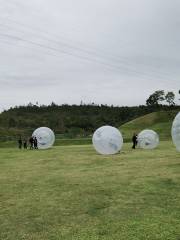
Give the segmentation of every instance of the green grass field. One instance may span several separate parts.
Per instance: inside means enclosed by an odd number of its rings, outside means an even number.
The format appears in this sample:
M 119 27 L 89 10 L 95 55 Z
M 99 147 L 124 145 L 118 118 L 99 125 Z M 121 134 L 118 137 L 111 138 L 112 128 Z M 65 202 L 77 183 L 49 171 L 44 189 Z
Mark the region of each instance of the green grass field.
M 160 146 L 156 150 L 148 151 L 138 149 L 134 151 L 131 148 L 130 144 L 125 144 L 121 153 L 113 156 L 104 156 L 98 155 L 90 145 L 64 146 L 60 146 L 44 151 L 27 151 L 10 148 L 1 148 L 0 155 L 0 240 L 97 240 L 180 240 L 180 154 L 177 153 L 171 142 L 161 142 Z

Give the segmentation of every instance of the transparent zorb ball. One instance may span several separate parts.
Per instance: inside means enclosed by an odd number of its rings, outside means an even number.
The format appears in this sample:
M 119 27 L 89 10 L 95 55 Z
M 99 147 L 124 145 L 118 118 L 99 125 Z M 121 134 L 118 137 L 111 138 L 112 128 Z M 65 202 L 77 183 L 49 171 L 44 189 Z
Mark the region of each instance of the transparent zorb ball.
M 93 135 L 92 141 L 94 147 L 97 152 L 103 155 L 109 155 L 118 153 L 121 149 L 123 145 L 123 139 L 121 134 L 119 130 L 113 127 L 109 126 L 103 126 L 99 128 L 98 128 Z
M 176 147 L 176 148 L 180 153 L 180 111 L 176 116 L 173 122 L 171 132 L 173 142 Z
M 138 145 L 140 148 L 147 149 L 152 149 L 156 148 L 159 144 L 159 137 L 158 135 L 155 131 L 151 130 L 147 130 L 149 129 L 141 131 L 138 135 Z
M 37 129 L 33 132 L 32 136 L 37 138 L 38 146 L 39 149 L 47 149 L 53 146 L 55 140 L 55 136 L 53 131 L 49 128 L 45 127 L 41 127 Z

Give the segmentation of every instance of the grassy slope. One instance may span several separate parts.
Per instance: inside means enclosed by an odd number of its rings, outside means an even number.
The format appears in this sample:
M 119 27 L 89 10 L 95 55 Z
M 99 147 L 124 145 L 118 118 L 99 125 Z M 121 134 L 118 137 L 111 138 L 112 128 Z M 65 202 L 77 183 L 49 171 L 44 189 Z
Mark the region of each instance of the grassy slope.
M 179 175 L 180 167 L 180 155 L 175 150 L 171 142 L 161 142 L 160 147 L 153 151 L 145 151 L 140 149 L 133 151 L 129 144 L 125 144 L 122 153 L 117 155 L 108 157 L 99 155 L 93 150 L 92 146 L 77 146 L 55 147 L 53 149 L 45 151 L 19 151 L 15 149 L 1 149 L 0 156 L 0 239 L 5 240 L 61 240 L 136 240 L 177 240 L 180 236 L 180 179 Z
M 177 113 L 177 111 L 161 111 L 159 112 L 155 112 L 133 120 L 121 126 L 120 129 L 125 139 L 126 140 L 127 140 L 131 139 L 134 132 L 138 133 L 142 130 L 147 129 L 151 129 L 156 131 L 160 136 L 160 138 L 161 140 L 170 139 L 171 135 L 171 130 L 172 122 L 174 118 Z

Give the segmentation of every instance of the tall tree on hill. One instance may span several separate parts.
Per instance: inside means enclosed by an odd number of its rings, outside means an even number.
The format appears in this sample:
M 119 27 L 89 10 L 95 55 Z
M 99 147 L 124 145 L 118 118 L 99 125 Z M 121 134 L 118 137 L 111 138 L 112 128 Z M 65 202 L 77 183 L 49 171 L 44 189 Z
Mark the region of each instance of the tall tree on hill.
M 152 93 L 146 101 L 146 104 L 149 106 L 158 106 L 160 103 L 161 102 L 165 100 L 165 96 L 163 95 L 165 95 L 164 90 L 157 90 L 159 91 L 155 91 L 153 94 Z
M 175 105 L 174 101 L 175 99 L 175 94 L 172 92 L 168 92 L 165 96 L 165 98 L 166 102 L 170 105 Z

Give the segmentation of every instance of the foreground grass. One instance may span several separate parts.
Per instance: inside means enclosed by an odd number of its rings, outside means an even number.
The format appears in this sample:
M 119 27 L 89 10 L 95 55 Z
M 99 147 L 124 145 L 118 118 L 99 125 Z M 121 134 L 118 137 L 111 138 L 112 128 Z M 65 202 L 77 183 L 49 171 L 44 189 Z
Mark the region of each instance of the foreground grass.
M 94 240 L 98 239 L 105 240 L 144 240 L 148 239 L 155 240 L 180 240 L 180 154 L 176 152 L 174 148 L 170 142 L 163 142 L 158 149 L 151 151 L 137 150 L 133 151 L 127 143 L 121 153 L 114 156 L 102 156 L 97 154 L 91 146 L 76 146 L 56 147 L 50 150 L 44 151 L 19 151 L 15 149 L 1 149 L 0 156 L 0 239 L 5 240 L 57 240 L 61 239 L 70 240 Z

